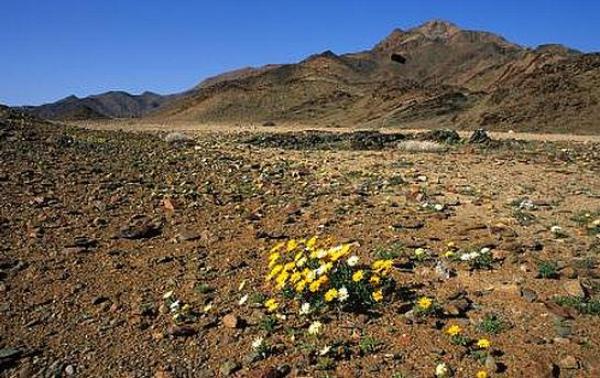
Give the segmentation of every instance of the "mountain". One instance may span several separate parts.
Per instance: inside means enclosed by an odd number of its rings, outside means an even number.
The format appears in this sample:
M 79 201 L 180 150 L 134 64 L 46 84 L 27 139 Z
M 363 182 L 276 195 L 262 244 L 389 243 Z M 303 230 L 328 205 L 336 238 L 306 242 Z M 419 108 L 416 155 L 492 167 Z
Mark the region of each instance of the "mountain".
M 600 88 L 597 84 L 600 79 L 599 54 L 585 54 L 560 45 L 544 45 L 533 49 L 520 46 L 489 32 L 463 30 L 449 22 L 435 20 L 405 31 L 397 29 L 369 50 L 339 55 L 329 51 L 313 55 L 295 64 L 271 65 L 256 69 L 241 69 L 205 81 L 182 96 L 146 115 L 154 119 L 205 122 L 259 122 L 270 121 L 325 125 L 477 128 L 482 126 L 497 129 L 525 129 L 547 131 L 568 128 L 573 132 L 600 133 Z
M 23 109 L 35 115 L 46 119 L 71 120 L 94 119 L 123 118 L 141 117 L 150 111 L 158 108 L 167 101 L 177 96 L 164 96 L 149 92 L 145 92 L 140 95 L 132 95 L 126 92 L 118 91 L 113 91 L 82 98 L 74 96 L 70 96 L 56 102 L 39 106 L 32 106 L 24 107 Z

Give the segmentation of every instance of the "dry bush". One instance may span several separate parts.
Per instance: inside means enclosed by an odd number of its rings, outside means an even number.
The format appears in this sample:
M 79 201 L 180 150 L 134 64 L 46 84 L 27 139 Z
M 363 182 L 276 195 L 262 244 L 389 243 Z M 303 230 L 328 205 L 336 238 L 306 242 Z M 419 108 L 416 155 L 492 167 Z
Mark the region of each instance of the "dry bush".
M 410 140 L 408 141 L 403 141 L 398 144 L 398 149 L 408 152 L 437 152 L 435 153 L 444 152 L 448 149 L 446 146 L 437 142 L 427 141 Z

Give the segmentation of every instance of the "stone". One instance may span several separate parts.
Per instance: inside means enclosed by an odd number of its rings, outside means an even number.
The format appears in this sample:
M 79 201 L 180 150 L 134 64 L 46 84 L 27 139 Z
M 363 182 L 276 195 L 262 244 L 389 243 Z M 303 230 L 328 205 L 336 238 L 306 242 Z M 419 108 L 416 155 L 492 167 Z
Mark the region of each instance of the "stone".
M 193 336 L 197 334 L 197 330 L 194 328 L 190 326 L 170 326 L 168 330 L 168 334 L 174 337 L 186 337 Z
M 237 362 L 233 361 L 228 361 L 224 362 L 219 368 L 219 372 L 221 376 L 230 376 L 240 369 L 241 365 Z
M 562 358 L 558 364 L 558 366 L 562 369 L 578 369 L 579 367 L 579 363 L 575 357 L 571 355 L 568 355 L 563 358 Z
M 526 300 L 531 303 L 535 302 L 537 300 L 538 296 L 536 292 L 532 290 L 528 289 L 522 289 L 521 292 L 521 296 Z
M 491 356 L 487 356 L 484 363 L 485 368 L 489 371 L 487 372 L 493 373 L 497 372 L 498 368 L 498 364 L 496 363 L 495 358 Z
M 65 373 L 67 376 L 71 376 L 75 374 L 75 367 L 72 365 L 67 365 L 65 368 Z
M 580 280 L 570 280 L 563 283 L 562 287 L 565 292 L 570 296 L 578 297 L 581 298 L 585 297 L 585 293 L 579 281 Z
M 568 266 L 561 270 L 561 274 L 566 277 L 570 279 L 575 279 L 578 277 L 578 273 L 577 272 L 574 268 Z
M 253 371 L 249 377 L 256 378 L 284 378 L 290 373 L 291 369 L 288 365 L 284 365 L 276 367 L 270 367 Z
M 158 236 L 162 231 L 162 222 L 153 220 L 146 216 L 137 216 L 132 219 L 128 225 L 122 228 L 117 235 L 117 237 L 131 240 L 151 238 L 151 237 Z
M 233 314 L 228 314 L 226 315 L 225 315 L 222 321 L 222 322 L 225 327 L 233 329 L 238 328 L 241 326 L 241 319 L 237 316 Z
M 480 128 L 480 129 L 475 130 L 471 135 L 468 141 L 469 144 L 487 144 L 491 142 L 491 138 L 490 138 L 485 130 Z
M 454 300 L 448 303 L 444 306 L 444 312 L 453 316 L 461 316 L 465 314 L 465 313 L 469 308 L 470 306 L 470 302 L 466 299 L 462 298 L 460 299 Z

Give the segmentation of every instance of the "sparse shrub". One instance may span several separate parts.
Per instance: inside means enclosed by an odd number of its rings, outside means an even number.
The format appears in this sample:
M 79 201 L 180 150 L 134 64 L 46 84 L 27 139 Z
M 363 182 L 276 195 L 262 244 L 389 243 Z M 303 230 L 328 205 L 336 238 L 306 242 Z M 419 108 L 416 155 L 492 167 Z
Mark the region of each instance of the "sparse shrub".
M 490 334 L 497 334 L 503 331 L 507 327 L 506 323 L 499 315 L 495 314 L 486 314 L 482 320 L 478 325 L 478 329 L 483 332 Z
M 550 279 L 554 279 L 558 277 L 558 267 L 556 263 L 552 261 L 545 261 L 541 260 L 543 261 L 539 261 L 537 266 L 538 268 L 538 276 L 541 278 Z
M 270 333 L 274 331 L 277 325 L 277 319 L 273 316 L 266 316 L 261 319 L 259 324 L 259 328 L 268 333 Z
M 189 136 L 185 134 L 178 132 L 172 132 L 167 134 L 164 138 L 165 142 L 170 143 L 184 143 L 192 141 L 193 139 Z
M 589 299 L 587 300 L 583 298 L 574 296 L 560 296 L 554 298 L 555 303 L 565 307 L 569 307 L 574 308 L 578 311 L 583 314 L 596 315 L 600 315 L 600 300 L 596 299 Z
M 362 355 L 365 355 L 374 353 L 377 351 L 381 344 L 382 343 L 373 337 L 369 336 L 361 337 L 361 338 L 359 342 L 359 349 Z
M 409 140 L 407 141 L 403 141 L 398 144 L 398 149 L 407 152 L 435 153 L 444 152 L 448 149 L 445 145 L 436 142 L 428 141 Z

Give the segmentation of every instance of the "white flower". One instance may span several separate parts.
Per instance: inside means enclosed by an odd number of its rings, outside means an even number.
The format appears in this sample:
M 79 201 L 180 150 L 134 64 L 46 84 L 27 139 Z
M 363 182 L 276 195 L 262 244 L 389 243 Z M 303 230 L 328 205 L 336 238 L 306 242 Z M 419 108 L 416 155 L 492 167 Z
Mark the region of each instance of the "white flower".
M 553 233 L 560 233 L 562 230 L 563 229 L 559 226 L 555 225 L 551 227 L 550 231 Z
M 460 259 L 463 261 L 469 261 L 477 258 L 481 255 L 480 254 L 479 252 L 473 252 L 469 253 L 465 253 L 460 256 Z
M 318 259 L 322 259 L 327 256 L 328 252 L 327 250 L 321 249 L 317 251 L 316 255 Z
M 174 302 L 169 305 L 171 311 L 174 312 L 178 310 L 179 310 L 180 306 L 181 306 L 181 302 L 178 300 Z
M 315 280 L 317 275 L 317 274 L 316 270 L 312 270 L 308 272 L 307 277 L 306 276 L 307 281 L 311 282 Z
M 304 303 L 303 303 L 300 309 L 300 314 L 302 315 L 306 315 L 310 313 L 310 303 L 306 302 Z
M 347 259 L 347 264 L 351 267 L 353 267 L 357 265 L 359 261 L 359 257 L 355 255 L 353 255 Z
M 341 302 L 343 302 L 347 300 L 349 296 L 348 291 L 346 287 L 343 287 L 338 290 L 338 300 Z
M 174 291 L 170 291 L 168 292 L 163 295 L 163 299 L 166 300 L 172 297 L 174 293 Z
M 238 291 L 242 291 L 243 290 L 245 286 L 247 281 L 245 280 L 243 280 L 240 284 L 238 288 Z
M 311 335 L 317 335 L 321 332 L 322 328 L 322 323 L 318 321 L 313 321 L 315 322 L 311 323 L 308 329 L 308 333 Z
M 331 349 L 331 346 L 326 346 L 320 350 L 319 353 L 320 356 L 324 356 L 324 355 L 328 354 Z
M 481 249 L 480 252 L 482 254 L 486 254 L 490 252 L 491 250 L 490 248 L 486 247 L 485 247 Z
M 328 268 L 326 264 L 322 264 L 316 271 L 316 275 L 321 276 L 327 272 L 328 270 Z
M 248 294 L 247 294 L 243 296 L 242 296 L 238 302 L 238 305 L 241 306 L 245 304 L 248 299 Z
M 210 304 L 206 305 L 203 309 L 203 312 L 206 313 L 207 313 L 212 310 L 213 306 L 212 304 Z
M 275 317 L 280 320 L 285 321 L 287 319 L 286 315 L 282 314 L 275 314 Z
M 425 250 L 422 248 L 416 248 L 414 252 L 415 257 L 419 258 L 424 256 L 425 254 Z
M 258 337 L 260 338 L 255 339 L 252 344 L 252 348 L 256 350 L 261 348 L 263 346 L 264 340 L 262 337 Z
M 435 376 L 439 378 L 443 378 L 448 376 L 449 371 L 447 366 L 445 363 L 441 363 L 437 365 L 435 371 Z
M 435 204 L 434 207 L 435 210 L 438 211 L 442 211 L 444 209 L 444 205 L 440 204 Z

